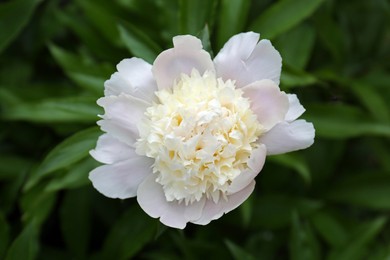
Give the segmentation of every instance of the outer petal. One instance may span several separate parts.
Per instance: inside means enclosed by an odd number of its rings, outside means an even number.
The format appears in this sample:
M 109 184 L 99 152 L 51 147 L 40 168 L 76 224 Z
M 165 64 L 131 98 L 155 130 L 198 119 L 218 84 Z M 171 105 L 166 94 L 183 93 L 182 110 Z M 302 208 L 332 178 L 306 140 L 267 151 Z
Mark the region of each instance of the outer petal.
M 293 121 L 295 120 L 305 112 L 305 108 L 301 105 L 296 95 L 294 94 L 287 94 L 289 101 L 289 109 L 286 115 L 285 120 L 289 122 Z
M 243 189 L 250 184 L 259 173 L 262 169 L 264 165 L 266 156 L 266 149 L 265 145 L 261 145 L 256 149 L 254 150 L 249 159 L 248 164 L 249 168 L 241 173 L 237 178 L 233 180 L 230 186 L 227 191 L 228 191 L 228 194 L 233 194 Z
M 115 95 L 117 96 L 122 93 L 131 95 L 138 98 L 145 100 L 149 102 L 156 100 L 156 96 L 154 94 L 155 91 L 157 91 L 157 86 L 152 73 L 152 65 L 141 59 L 137 58 L 123 59 L 117 66 L 118 72 L 114 73 L 109 80 L 105 81 L 105 96 Z
M 257 43 L 260 34 L 250 32 L 235 35 L 227 42 L 215 58 L 214 61 L 217 73 L 217 76 L 221 77 L 225 80 L 232 79 L 236 80 L 236 85 L 239 87 L 243 87 L 250 83 L 264 79 L 270 79 L 277 84 L 279 84 L 282 62 L 281 64 L 282 59 L 279 53 L 268 40 L 262 40 Z
M 144 115 L 146 108 L 150 106 L 147 102 L 129 95 L 122 94 L 119 96 L 110 96 L 101 98 L 96 102 L 105 109 L 105 113 L 103 116 L 103 120 L 98 121 L 98 125 L 100 125 L 102 130 L 106 132 L 121 141 L 133 147 L 135 142 L 139 137 L 137 126 L 141 121 Z
M 161 53 L 154 62 L 152 70 L 156 80 L 159 89 L 169 88 L 172 87 L 174 82 L 182 73 L 190 74 L 194 68 L 202 75 L 207 70 L 214 71 L 214 65 L 208 52 L 202 49 L 201 41 L 198 38 L 188 35 L 178 36 L 173 38 L 174 48 L 169 49 Z
M 150 158 L 142 156 L 135 156 L 127 160 L 108 165 L 104 165 L 97 168 L 90 172 L 89 178 L 92 182 L 94 187 L 100 192 L 107 197 L 124 199 L 136 196 L 138 187 L 139 185 L 147 176 L 152 174 L 151 165 L 152 167 L 153 162 Z
M 108 134 L 104 134 L 99 137 L 97 144 L 95 149 L 90 151 L 91 156 L 96 160 L 102 163 L 106 164 L 110 164 L 125 160 L 133 157 L 137 156 L 135 152 L 134 148 L 131 147 L 120 141 Z
M 220 199 L 218 203 L 215 203 L 211 200 L 207 200 L 204 208 L 202 216 L 197 220 L 192 222 L 196 224 L 205 225 L 209 223 L 213 220 L 220 218 L 224 213 L 227 213 L 236 208 L 246 200 L 253 191 L 255 186 L 255 181 L 253 180 L 249 185 L 240 191 L 236 193 L 229 196 L 227 201 Z
M 153 174 L 151 174 L 141 183 L 138 189 L 137 195 L 137 199 L 139 204 L 144 211 L 149 215 L 154 218 L 160 218 L 160 221 L 164 224 L 171 227 L 183 229 L 186 225 L 188 221 L 189 222 L 199 218 L 201 216 L 203 208 L 205 204 L 205 199 L 199 201 L 185 206 L 185 203 L 172 202 L 168 202 L 165 197 L 163 189 L 161 185 L 155 181 L 156 176 Z
M 244 96 L 251 100 L 251 108 L 256 114 L 259 121 L 267 130 L 272 128 L 276 124 L 284 120 L 289 107 L 289 103 L 287 95 L 283 92 L 281 92 L 279 88 L 273 81 L 269 80 L 260 80 L 262 81 L 257 81 L 243 88 Z
M 267 149 L 267 154 L 270 155 L 279 154 L 297 150 L 304 149 L 312 145 L 314 141 L 315 131 L 312 123 L 309 123 L 304 120 L 298 120 L 290 123 L 284 122 L 278 124 L 260 138 L 258 142 L 265 144 Z

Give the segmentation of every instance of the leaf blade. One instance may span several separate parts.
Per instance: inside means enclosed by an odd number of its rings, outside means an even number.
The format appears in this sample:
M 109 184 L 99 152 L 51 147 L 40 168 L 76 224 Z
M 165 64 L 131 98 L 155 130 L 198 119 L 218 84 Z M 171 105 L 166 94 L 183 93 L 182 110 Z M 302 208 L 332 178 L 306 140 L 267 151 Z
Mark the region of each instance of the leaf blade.
M 55 147 L 46 157 L 35 172 L 26 183 L 25 188 L 27 190 L 31 188 L 39 182 L 43 178 L 62 168 L 70 165 L 79 161 L 87 156 L 89 151 L 94 148 L 98 137 L 102 133 L 95 126 L 77 133 L 70 137 L 66 139 Z
M 262 34 L 263 38 L 272 39 L 285 32 L 292 28 L 314 13 L 324 0 L 303 0 L 299 1 L 291 0 L 285 0 L 281 1 L 278 1 L 265 11 L 251 24 L 250 29 L 258 32 Z
M 35 9 L 41 0 L 33 0 L 29 1 L 21 0 L 15 1 L 9 1 L 0 5 L 0 24 L 5 26 L 1 26 L 0 33 L 0 53 L 12 42 L 26 25 L 31 17 Z M 22 15 L 14 15 L 16 14 L 24 14 Z

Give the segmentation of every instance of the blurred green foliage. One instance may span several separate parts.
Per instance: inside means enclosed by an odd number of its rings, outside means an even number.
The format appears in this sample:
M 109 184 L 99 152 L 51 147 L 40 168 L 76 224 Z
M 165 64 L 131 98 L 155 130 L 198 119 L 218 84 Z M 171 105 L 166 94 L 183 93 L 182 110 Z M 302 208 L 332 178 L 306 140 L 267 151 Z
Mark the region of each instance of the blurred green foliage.
M 390 3 L 385 0 L 278 0 L 118 0 L 114 1 L 96 0 L 9 0 L 0 2 L 0 257 L 8 260 L 33 259 L 203 259 L 390 259 L 390 102 Z M 171 46 L 171 37 L 180 34 L 191 34 L 199 36 L 208 50 L 215 55 L 232 34 L 252 30 L 271 40 L 283 57 L 282 89 L 297 94 L 307 110 L 303 117 L 314 123 L 316 130 L 316 143 L 307 150 L 268 158 L 265 168 L 257 178 L 257 187 L 251 198 L 239 208 L 207 226 L 190 225 L 183 231 L 168 229 L 142 212 L 134 198 L 123 201 L 106 198 L 94 190 L 87 175 L 97 164 L 88 154 L 100 133 L 95 123 L 101 110 L 95 102 L 103 93 L 103 83 L 115 70 L 115 65 L 123 58 L 136 56 L 152 62 L 159 52 Z

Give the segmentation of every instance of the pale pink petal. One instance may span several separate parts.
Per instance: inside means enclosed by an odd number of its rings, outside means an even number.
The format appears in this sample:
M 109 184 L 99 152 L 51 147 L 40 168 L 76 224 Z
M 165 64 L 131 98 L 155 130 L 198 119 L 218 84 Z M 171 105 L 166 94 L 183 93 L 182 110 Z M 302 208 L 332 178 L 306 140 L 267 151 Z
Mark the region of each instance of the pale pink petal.
M 174 47 L 163 52 L 158 56 L 154 62 L 152 70 L 156 80 L 159 89 L 169 88 L 173 86 L 175 80 L 179 78 L 181 74 L 190 74 L 194 68 L 202 75 L 206 70 L 214 72 L 214 65 L 208 52 L 202 49 L 201 41 L 196 37 L 188 35 L 178 36 L 173 38 Z
M 138 187 L 140 184 L 147 176 L 152 174 L 152 168 L 153 160 L 147 157 L 138 155 L 123 161 L 108 165 L 104 165 L 97 168 L 90 172 L 89 177 L 94 187 L 102 194 L 110 198 L 117 198 L 124 199 L 136 196 Z
M 253 82 L 265 79 L 269 79 L 279 84 L 282 62 L 281 56 L 268 40 L 261 40 L 258 44 L 259 34 L 251 32 L 244 33 L 238 34 L 229 39 L 228 41 L 215 58 L 214 62 L 217 73 L 217 76 L 222 77 L 225 81 L 229 79 L 237 81 L 236 82 L 237 87 L 243 87 Z
M 259 40 L 260 36 L 258 33 L 250 32 L 245 32 L 247 33 L 242 33 L 235 35 L 228 40 L 215 58 L 214 61 L 218 63 L 224 59 L 228 59 L 228 56 L 234 57 L 234 59 L 238 58 L 243 61 L 248 59 L 255 48 Z
M 96 148 L 90 151 L 90 155 L 96 160 L 102 163 L 106 164 L 110 164 L 125 160 L 130 158 L 136 156 L 135 149 L 122 142 L 108 134 L 104 134 L 99 137 L 97 143 Z
M 160 221 L 165 225 L 176 228 L 183 229 L 187 223 L 199 218 L 200 218 L 205 202 L 205 198 L 197 202 L 187 205 L 183 202 L 179 204 L 177 201 L 169 202 L 166 199 L 162 186 L 155 181 L 156 177 L 155 175 L 150 175 L 139 186 L 137 194 L 137 200 L 142 209 L 149 215 L 154 218 L 160 218 Z
M 145 101 L 129 95 L 122 94 L 118 96 L 110 96 L 101 98 L 96 102 L 105 109 L 105 113 L 102 120 L 98 121 L 98 125 L 100 125 L 101 129 L 114 137 L 132 147 L 134 147 L 135 142 L 139 138 L 139 134 L 137 126 L 141 121 L 147 108 L 151 105 Z
M 284 120 L 287 113 L 289 107 L 289 103 L 287 95 L 283 92 L 281 92 L 279 88 L 273 81 L 269 80 L 260 80 L 262 81 L 257 81 L 248 85 L 243 88 L 244 96 L 250 99 L 251 103 L 251 108 L 256 114 L 259 121 L 263 126 L 267 130 L 272 128 L 276 124 Z
M 137 58 L 123 59 L 117 66 L 118 72 L 114 73 L 109 80 L 105 81 L 105 96 L 115 95 L 117 96 L 123 93 L 128 94 L 133 96 L 144 100 L 150 103 L 156 99 L 154 92 L 157 91 L 157 86 L 152 73 L 152 65 L 141 59 Z
M 280 154 L 288 152 L 297 150 L 304 149 L 312 145 L 314 141 L 315 131 L 312 123 L 309 123 L 304 120 L 298 120 L 290 123 L 288 122 L 282 122 L 278 124 L 260 138 L 259 142 L 266 145 L 268 155 Z
M 234 194 L 228 196 L 228 200 L 227 201 L 222 198 L 216 204 L 211 200 L 207 200 L 203 210 L 203 213 L 201 217 L 195 221 L 191 221 L 196 224 L 205 225 L 209 223 L 213 220 L 220 218 L 224 213 L 227 213 L 236 208 L 244 202 L 250 195 L 253 191 L 255 186 L 255 181 L 253 180 L 249 185 L 240 191 Z
M 287 94 L 289 101 L 289 109 L 286 115 L 285 120 L 289 122 L 296 120 L 299 117 L 305 112 L 305 108 L 301 105 L 296 95 L 294 94 Z
M 248 162 L 248 166 L 249 168 L 243 171 L 237 178 L 233 180 L 227 191 L 229 195 L 230 194 L 233 194 L 241 190 L 247 186 L 248 186 L 248 184 L 252 182 L 262 169 L 264 165 L 266 156 L 266 149 L 265 145 L 261 145 L 253 151 L 250 157 Z

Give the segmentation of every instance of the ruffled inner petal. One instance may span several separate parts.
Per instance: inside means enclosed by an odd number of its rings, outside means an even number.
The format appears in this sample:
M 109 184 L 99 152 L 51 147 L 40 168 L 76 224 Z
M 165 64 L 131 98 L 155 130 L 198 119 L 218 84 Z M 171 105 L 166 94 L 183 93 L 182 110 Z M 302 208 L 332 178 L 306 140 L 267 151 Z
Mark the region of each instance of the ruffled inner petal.
M 233 180 L 229 188 L 228 189 L 228 194 L 233 194 L 241 190 L 250 184 L 259 173 L 262 169 L 264 165 L 266 156 L 266 149 L 265 145 L 260 145 L 258 148 L 253 151 L 249 159 L 248 164 L 248 169 L 247 169 L 240 173 L 240 174 L 237 178 Z

